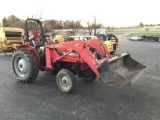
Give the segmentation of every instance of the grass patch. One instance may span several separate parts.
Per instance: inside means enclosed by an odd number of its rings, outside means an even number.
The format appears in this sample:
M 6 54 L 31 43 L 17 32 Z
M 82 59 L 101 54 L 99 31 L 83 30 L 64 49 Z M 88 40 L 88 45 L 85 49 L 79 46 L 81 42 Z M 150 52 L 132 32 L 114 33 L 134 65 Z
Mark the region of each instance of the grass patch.
M 142 35 L 151 36 L 160 36 L 160 29 L 150 30 L 147 31 L 143 30 L 141 29 L 143 28 L 136 28 L 132 29 L 116 29 L 111 33 L 120 34 L 124 34 L 128 33 L 125 37 L 125 39 L 127 39 L 132 36 L 144 36 Z
M 160 36 L 160 31 L 142 31 L 144 32 L 139 32 L 131 33 L 125 36 L 126 38 L 127 39 L 132 36 L 144 36 L 142 35 L 151 36 Z

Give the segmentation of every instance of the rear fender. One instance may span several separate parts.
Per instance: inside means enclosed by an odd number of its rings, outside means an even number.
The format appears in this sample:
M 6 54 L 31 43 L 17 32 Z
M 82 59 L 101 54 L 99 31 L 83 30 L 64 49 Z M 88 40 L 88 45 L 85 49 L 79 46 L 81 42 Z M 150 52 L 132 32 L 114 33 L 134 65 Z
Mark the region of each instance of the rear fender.
M 41 62 L 39 54 L 36 49 L 29 45 L 22 45 L 17 48 L 18 49 L 24 48 L 30 51 L 32 51 L 32 52 L 37 58 L 39 65 L 40 68 L 41 66 Z

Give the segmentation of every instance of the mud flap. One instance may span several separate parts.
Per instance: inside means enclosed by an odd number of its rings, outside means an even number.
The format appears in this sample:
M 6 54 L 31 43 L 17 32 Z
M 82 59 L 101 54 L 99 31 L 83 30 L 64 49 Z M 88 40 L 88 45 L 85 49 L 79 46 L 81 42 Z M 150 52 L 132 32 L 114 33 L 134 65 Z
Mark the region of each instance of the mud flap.
M 109 86 L 117 86 L 130 85 L 134 83 L 140 76 L 143 72 L 144 68 L 146 68 L 146 66 L 145 66 L 131 58 L 129 54 L 127 53 L 125 53 L 120 56 L 112 57 L 114 58 L 109 59 L 109 61 L 105 61 L 100 65 L 98 69 L 100 77 L 100 80 L 105 84 Z

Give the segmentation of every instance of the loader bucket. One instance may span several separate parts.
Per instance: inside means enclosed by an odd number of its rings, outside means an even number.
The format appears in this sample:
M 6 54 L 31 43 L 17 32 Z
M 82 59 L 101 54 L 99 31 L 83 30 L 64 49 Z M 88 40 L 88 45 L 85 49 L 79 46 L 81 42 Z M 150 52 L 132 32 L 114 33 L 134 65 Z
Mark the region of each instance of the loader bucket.
M 104 83 L 109 86 L 117 86 L 130 85 L 136 81 L 139 78 L 143 71 L 146 66 L 145 66 L 131 58 L 130 55 L 131 54 L 125 53 L 124 54 L 112 58 L 107 61 L 105 61 L 100 65 L 98 69 L 100 77 L 100 80 Z

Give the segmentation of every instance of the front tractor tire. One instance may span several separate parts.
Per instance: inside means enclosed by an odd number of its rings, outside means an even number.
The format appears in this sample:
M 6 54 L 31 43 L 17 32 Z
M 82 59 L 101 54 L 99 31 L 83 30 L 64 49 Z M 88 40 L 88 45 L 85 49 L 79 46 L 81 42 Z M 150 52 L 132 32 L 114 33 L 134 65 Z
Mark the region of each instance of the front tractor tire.
M 76 82 L 74 74 L 70 71 L 66 69 L 63 69 L 59 71 L 56 77 L 56 81 L 57 85 L 62 92 L 68 93 L 72 93 L 73 92 L 75 88 Z
M 89 75 L 87 75 L 83 77 L 83 80 L 89 82 L 93 82 L 97 77 L 95 73 L 93 72 Z
M 14 74 L 16 80 L 27 83 L 31 83 L 37 78 L 39 71 L 39 66 L 37 58 L 32 52 L 28 50 L 23 48 L 23 49 L 16 50 L 13 55 L 11 60 L 12 70 Z

